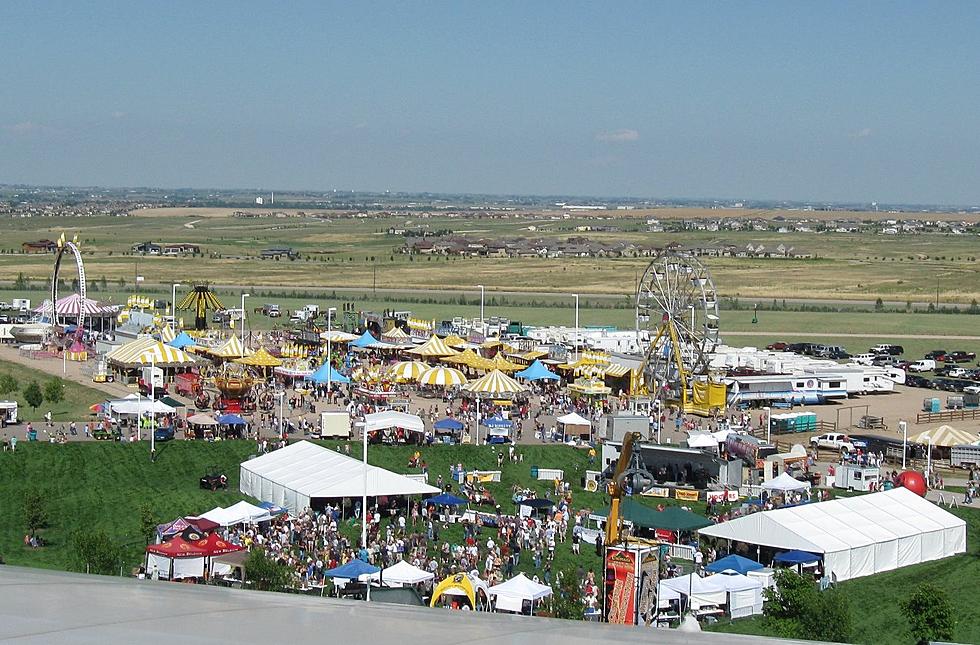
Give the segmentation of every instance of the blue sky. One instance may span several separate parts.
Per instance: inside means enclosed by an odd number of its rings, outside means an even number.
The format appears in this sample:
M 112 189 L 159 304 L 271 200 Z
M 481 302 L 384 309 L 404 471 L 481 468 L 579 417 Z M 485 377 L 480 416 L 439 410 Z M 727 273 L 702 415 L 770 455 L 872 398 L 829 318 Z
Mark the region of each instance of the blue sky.
M 130 186 L 244 187 L 554 194 L 759 198 L 980 204 L 980 4 L 969 2 L 615 2 L 285 2 L 128 2 L 5 3 L 0 20 L 0 182 Z

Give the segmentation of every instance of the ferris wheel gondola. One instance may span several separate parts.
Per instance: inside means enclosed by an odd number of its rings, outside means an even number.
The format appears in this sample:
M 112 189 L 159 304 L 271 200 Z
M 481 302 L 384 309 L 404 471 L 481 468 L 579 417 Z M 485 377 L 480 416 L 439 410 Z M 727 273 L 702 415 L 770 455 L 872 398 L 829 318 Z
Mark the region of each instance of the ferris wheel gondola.
M 672 251 L 666 251 L 657 256 L 648 266 L 638 285 L 636 297 L 636 324 L 641 347 L 645 347 L 644 378 L 651 397 L 664 405 L 675 405 L 686 411 L 690 408 L 694 383 L 707 378 L 710 356 L 719 342 L 719 322 L 717 294 L 710 273 L 702 263 L 694 257 Z

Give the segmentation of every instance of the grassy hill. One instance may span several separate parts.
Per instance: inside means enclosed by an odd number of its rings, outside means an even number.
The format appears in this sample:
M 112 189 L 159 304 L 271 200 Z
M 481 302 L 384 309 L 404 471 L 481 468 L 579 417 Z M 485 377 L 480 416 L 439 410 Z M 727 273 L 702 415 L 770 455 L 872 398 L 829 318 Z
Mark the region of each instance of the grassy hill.
M 20 444 L 16 453 L 0 453 L 0 496 L 7 512 L 0 528 L 0 552 L 9 564 L 65 569 L 68 561 L 68 538 L 74 530 L 102 529 L 125 548 L 124 572 L 141 562 L 143 546 L 139 533 L 139 506 L 146 502 L 159 522 L 206 511 L 218 505 L 226 506 L 244 497 L 238 493 L 238 464 L 256 450 L 253 442 L 229 441 L 214 443 L 175 441 L 161 446 L 157 463 L 150 463 L 147 444 L 72 443 L 67 445 Z M 968 554 L 843 583 L 852 604 L 856 624 L 855 643 L 908 643 L 897 604 L 909 590 L 926 581 L 948 590 L 959 619 L 954 636 L 957 642 L 980 642 L 980 612 L 975 582 L 980 576 L 980 516 L 973 509 L 953 509 L 968 525 Z M 562 446 L 523 446 L 524 463 L 504 463 L 501 483 L 488 485 L 506 513 L 511 511 L 511 489 L 515 484 L 536 489 L 541 495 L 550 488 L 549 482 L 536 482 L 530 476 L 532 466 L 562 468 L 572 485 L 574 508 L 604 506 L 604 495 L 582 491 L 577 481 L 589 466 L 586 452 Z M 440 473 L 447 480 L 450 464 L 461 463 L 469 469 L 497 469 L 494 448 L 469 446 L 438 446 L 422 450 L 433 483 Z M 22 545 L 25 530 L 21 510 L 24 493 L 35 489 L 45 496 L 50 526 L 40 532 L 51 544 L 36 551 Z M 599 560 L 590 545 L 583 545 L 581 556 L 573 556 L 568 542 L 558 545 L 554 570 L 573 575 L 579 566 L 599 572 Z M 397 472 L 409 472 L 407 464 L 413 448 L 371 447 L 370 462 Z M 197 478 L 215 466 L 229 477 L 228 492 L 200 491 Z M 750 634 L 765 634 L 761 620 L 742 620 L 713 626 L 713 630 Z M 459 527 L 450 527 L 440 532 L 440 540 L 452 543 L 462 539 Z M 535 574 L 531 557 L 522 557 L 519 570 Z M 360 527 L 350 522 L 344 529 L 354 538 Z M 360 444 L 351 444 L 353 457 L 360 455 Z M 703 505 L 691 504 L 695 511 L 703 511 Z M 324 443 L 333 449 L 337 442 Z
M 0 376 L 7 375 L 12 376 L 17 382 L 17 390 L 0 395 L 0 399 L 18 401 L 18 417 L 21 422 L 42 420 L 45 412 L 52 411 L 52 419 L 56 423 L 89 419 L 89 406 L 105 400 L 107 396 L 104 392 L 70 380 L 54 377 L 47 373 L 8 361 L 0 360 Z M 43 391 L 47 383 L 56 379 L 62 384 L 63 399 L 57 403 L 46 401 L 36 410 L 27 405 L 23 393 L 31 381 L 36 381 Z M 14 428 L 6 429 L 8 435 L 18 430 Z M 23 438 L 22 430 L 19 437 Z

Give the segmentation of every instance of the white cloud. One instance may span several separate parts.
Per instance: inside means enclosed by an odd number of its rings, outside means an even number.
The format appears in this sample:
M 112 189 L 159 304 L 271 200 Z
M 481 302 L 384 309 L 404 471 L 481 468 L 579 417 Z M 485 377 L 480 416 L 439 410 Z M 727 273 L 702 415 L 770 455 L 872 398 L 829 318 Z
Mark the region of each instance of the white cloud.
M 851 138 L 866 138 L 872 136 L 873 132 L 871 128 L 865 127 L 851 134 Z
M 637 141 L 640 135 L 638 131 L 634 129 L 620 129 L 611 131 L 601 132 L 596 135 L 596 140 L 603 143 L 620 143 Z
M 116 119 L 120 119 L 126 117 L 127 113 L 123 111 L 117 111 L 119 110 L 111 112 L 111 116 Z

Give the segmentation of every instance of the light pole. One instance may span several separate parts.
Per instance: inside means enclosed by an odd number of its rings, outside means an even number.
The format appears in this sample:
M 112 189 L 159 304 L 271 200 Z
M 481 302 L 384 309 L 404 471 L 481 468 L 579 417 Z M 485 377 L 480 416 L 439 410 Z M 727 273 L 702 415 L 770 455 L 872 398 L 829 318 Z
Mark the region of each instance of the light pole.
M 907 423 L 904 419 L 899 422 L 899 426 L 903 434 L 902 466 L 903 471 L 905 470 L 906 466 L 907 440 L 908 441 Z
M 337 311 L 335 307 L 331 307 L 327 309 L 327 356 L 328 376 L 327 383 L 328 405 L 332 402 L 332 351 L 331 330 L 332 314 Z
M 931 472 L 931 463 L 932 441 L 930 435 L 926 435 L 925 438 L 927 441 L 927 461 L 926 470 L 927 488 L 930 484 Z
M 151 451 L 150 449 L 151 462 L 154 461 L 155 445 L 155 416 L 154 412 L 155 394 L 155 355 L 151 355 L 150 389 L 150 437 Z
M 246 342 L 246 322 L 245 303 L 245 299 L 251 295 L 248 293 L 241 293 L 241 321 L 242 341 L 244 346 Z
M 579 294 L 573 294 L 575 301 L 575 331 L 574 340 L 575 346 L 576 362 L 579 358 Z
M 767 443 L 771 443 L 771 408 L 767 406 L 763 408 L 765 414 L 766 422 L 766 439 Z
M 285 389 L 281 390 L 283 391 L 278 392 L 279 404 L 279 435 L 280 439 L 285 439 L 285 431 L 283 414 L 284 412 L 284 407 Z
M 481 328 L 485 318 L 484 314 L 485 296 L 485 288 L 483 284 L 477 285 L 480 289 L 481 294 L 480 309 L 480 314 Z
M 368 543 L 367 534 L 367 499 L 368 477 L 368 449 L 367 430 L 366 425 L 362 427 L 363 455 L 363 472 L 361 517 L 362 523 L 361 540 L 362 548 L 367 549 Z M 367 584 L 370 585 L 370 580 Z
M 181 286 L 181 283 L 173 283 L 172 286 L 171 316 L 173 320 L 172 321 L 172 325 L 176 325 L 176 290 L 178 286 Z

